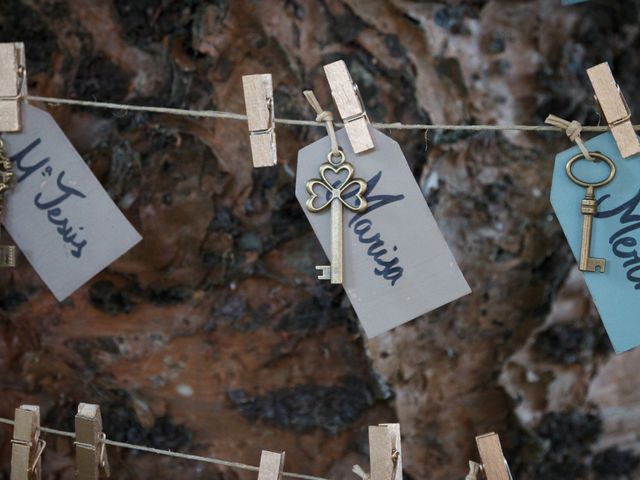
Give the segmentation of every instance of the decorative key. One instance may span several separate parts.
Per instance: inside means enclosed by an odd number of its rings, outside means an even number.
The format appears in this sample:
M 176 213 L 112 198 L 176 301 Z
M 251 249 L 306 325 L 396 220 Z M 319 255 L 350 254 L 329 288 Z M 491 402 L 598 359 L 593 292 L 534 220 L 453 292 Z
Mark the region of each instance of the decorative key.
M 320 271 L 317 279 L 324 280 L 330 280 L 332 284 L 341 284 L 343 277 L 343 206 L 352 211 L 358 213 L 365 212 L 368 203 L 364 197 L 367 186 L 366 182 L 360 179 L 353 179 L 354 169 L 350 163 L 346 162 L 344 152 L 340 150 L 336 161 L 334 161 L 335 156 L 331 151 L 328 155 L 328 161 L 320 166 L 320 179 L 312 179 L 306 183 L 306 189 L 310 196 L 306 203 L 307 209 L 313 213 L 319 213 L 331 205 L 331 265 L 315 267 Z M 329 175 L 335 177 L 330 179 Z
M 590 256 L 593 217 L 597 214 L 597 201 L 595 198 L 595 189 L 606 185 L 611 182 L 616 173 L 615 165 L 611 159 L 604 155 L 596 152 L 590 152 L 591 156 L 598 160 L 605 161 L 610 169 L 610 173 L 605 179 L 598 182 L 587 182 L 580 179 L 575 176 L 572 170 L 574 163 L 585 158 L 581 153 L 573 157 L 567 162 L 566 169 L 567 174 L 571 180 L 578 185 L 586 188 L 585 195 L 581 202 L 581 206 L 580 210 L 583 216 L 583 221 L 581 239 L 581 246 L 579 264 L 579 270 L 585 272 L 596 272 L 605 273 L 606 260 L 602 258 L 596 258 Z

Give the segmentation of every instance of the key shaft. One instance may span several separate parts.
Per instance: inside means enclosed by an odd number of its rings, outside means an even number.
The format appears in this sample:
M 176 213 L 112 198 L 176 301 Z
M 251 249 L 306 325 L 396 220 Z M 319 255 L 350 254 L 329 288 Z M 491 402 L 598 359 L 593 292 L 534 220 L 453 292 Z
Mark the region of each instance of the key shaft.
M 583 216 L 583 222 L 581 236 L 581 244 L 579 264 L 579 270 L 587 272 L 595 272 L 599 270 L 601 273 L 605 273 L 606 260 L 601 258 L 591 257 L 590 253 L 592 236 L 593 218 L 597 211 L 597 202 L 595 199 L 594 188 L 589 186 L 581 203 L 581 212 Z
M 338 198 L 334 198 L 331 207 L 331 246 L 332 250 L 331 271 L 331 284 L 341 284 L 343 277 L 343 210 L 342 205 Z
M 323 280 L 330 280 L 332 284 L 341 284 L 343 277 L 343 214 L 342 205 L 340 201 L 334 193 L 334 197 L 331 202 L 331 265 L 316 266 L 316 269 L 319 270 L 318 279 Z

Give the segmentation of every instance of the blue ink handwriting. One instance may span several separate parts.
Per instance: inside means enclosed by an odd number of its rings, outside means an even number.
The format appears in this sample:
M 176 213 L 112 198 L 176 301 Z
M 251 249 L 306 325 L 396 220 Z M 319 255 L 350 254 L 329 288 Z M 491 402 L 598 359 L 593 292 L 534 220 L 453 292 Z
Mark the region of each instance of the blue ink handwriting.
M 58 173 L 56 180 L 57 191 L 49 200 L 43 200 L 43 192 L 37 193 L 32 201 L 38 210 L 46 212 L 46 218 L 55 227 L 63 242 L 72 247 L 70 254 L 76 258 L 81 258 L 83 249 L 87 244 L 87 239 L 75 240 L 84 228 L 71 226 L 68 217 L 64 216 L 62 208 L 64 202 L 73 197 L 86 198 L 85 194 L 63 182 L 66 172 L 63 170 Z M 26 158 L 43 142 L 38 138 L 11 157 L 18 171 L 18 183 L 22 182 L 40 169 L 43 177 L 53 177 L 54 170 L 50 163 L 50 157 L 46 157 L 34 163 L 28 164 Z

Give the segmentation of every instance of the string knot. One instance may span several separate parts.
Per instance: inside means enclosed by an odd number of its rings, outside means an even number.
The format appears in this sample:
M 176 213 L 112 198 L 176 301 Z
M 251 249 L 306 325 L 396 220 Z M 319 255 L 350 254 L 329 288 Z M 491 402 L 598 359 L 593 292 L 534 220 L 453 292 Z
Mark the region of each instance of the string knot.
M 331 112 L 323 109 L 320 105 L 313 91 L 309 90 L 304 90 L 303 94 L 317 115 L 316 117 L 316 121 L 325 123 L 331 146 L 331 153 L 334 155 L 338 155 L 340 151 L 333 123 L 333 116 Z
M 581 123 L 576 120 L 572 120 L 569 124 L 566 129 L 566 134 L 572 142 L 573 142 L 577 141 L 575 140 L 580 137 L 582 131 L 582 127 Z
M 482 466 L 479 464 L 475 462 L 471 461 L 469 461 L 469 472 L 465 478 L 465 480 L 477 480 L 481 478 Z
M 333 115 L 330 111 L 324 110 L 317 115 L 315 120 L 318 122 L 332 122 L 333 120 Z
M 557 116 L 551 114 L 546 118 L 545 123 L 565 130 L 565 133 L 570 140 L 576 144 L 585 158 L 592 161 L 595 161 L 583 143 L 581 137 L 582 127 L 581 123 L 576 120 L 570 122 Z
M 356 474 L 358 476 L 363 480 L 370 480 L 370 474 L 364 471 L 364 469 L 358 465 L 354 465 L 352 468 L 352 472 Z

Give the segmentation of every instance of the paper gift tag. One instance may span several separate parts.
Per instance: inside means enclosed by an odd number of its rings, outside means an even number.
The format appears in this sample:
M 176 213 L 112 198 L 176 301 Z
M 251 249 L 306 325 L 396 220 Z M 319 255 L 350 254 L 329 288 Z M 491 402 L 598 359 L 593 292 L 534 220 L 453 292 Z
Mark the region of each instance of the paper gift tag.
M 606 262 L 605 273 L 584 272 L 583 276 L 616 352 L 622 352 L 640 344 L 640 324 L 637 319 L 640 308 L 640 257 L 637 252 L 640 233 L 640 158 L 622 159 L 612 134 L 607 132 L 584 143 L 589 151 L 602 153 L 614 161 L 617 173 L 608 185 L 595 189 L 595 197 L 598 202 L 598 212 L 593 220 L 590 256 L 604 258 Z M 585 189 L 573 183 L 567 176 L 566 167 L 568 160 L 579 153 L 579 148 L 575 147 L 560 153 L 556 156 L 551 193 L 551 202 L 575 258 L 579 261 L 583 218 L 580 209 L 581 201 L 585 194 Z M 610 171 L 605 162 L 594 163 L 583 160 L 574 164 L 573 171 L 577 176 L 591 182 L 605 178 Z
M 343 286 L 368 336 L 376 336 L 469 293 L 470 289 L 462 274 L 435 221 L 397 143 L 371 127 L 375 148 L 363 154 L 354 154 L 344 129 L 337 132 L 338 141 L 346 156 L 346 160 L 355 167 L 355 177 L 367 181 L 366 197 L 369 209 L 363 214 L 356 214 L 345 209 L 343 224 L 344 259 L 343 264 Z M 330 210 L 311 214 L 305 206 L 308 196 L 305 182 L 319 176 L 319 166 L 326 161 L 330 148 L 330 140 L 325 137 L 299 151 L 297 167 L 296 195 L 327 257 L 331 259 Z
M 7 207 L 4 220 L 5 226 L 22 252 L 57 299 L 61 301 L 141 240 L 140 236 L 119 210 L 51 116 L 48 113 L 22 102 L 23 128 L 21 132 L 3 134 L 8 153 L 13 162 L 15 185 L 7 196 Z

